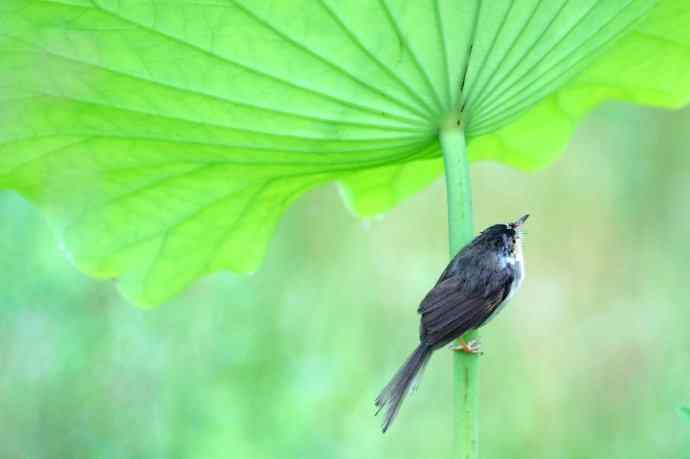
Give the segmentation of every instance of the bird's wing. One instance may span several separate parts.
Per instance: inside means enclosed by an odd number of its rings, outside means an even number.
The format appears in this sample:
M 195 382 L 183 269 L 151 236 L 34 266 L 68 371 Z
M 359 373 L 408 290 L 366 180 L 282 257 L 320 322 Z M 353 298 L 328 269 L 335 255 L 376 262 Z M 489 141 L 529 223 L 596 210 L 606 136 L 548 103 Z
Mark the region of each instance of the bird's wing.
M 420 338 L 433 347 L 441 346 L 460 336 L 469 330 L 477 328 L 487 321 L 508 295 L 513 279 L 511 270 L 502 270 L 494 274 L 482 288 L 471 289 L 468 284 L 462 276 L 454 276 L 440 282 L 429 292 L 420 305 L 419 310 L 421 315 Z

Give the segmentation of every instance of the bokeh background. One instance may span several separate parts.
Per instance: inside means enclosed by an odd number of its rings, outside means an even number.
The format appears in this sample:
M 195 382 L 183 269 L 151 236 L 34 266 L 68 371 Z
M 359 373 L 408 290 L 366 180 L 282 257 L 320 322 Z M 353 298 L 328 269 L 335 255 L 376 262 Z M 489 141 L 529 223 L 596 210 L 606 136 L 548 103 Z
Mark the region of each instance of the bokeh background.
M 0 195 L 0 458 L 420 458 L 449 457 L 453 445 L 451 352 L 436 353 L 417 392 L 409 398 L 391 431 L 383 436 L 373 412 L 373 399 L 417 342 L 417 304 L 447 261 L 446 202 L 441 180 L 383 217 L 365 222 L 353 218 L 340 202 L 336 186 L 323 187 L 300 200 L 285 216 L 262 269 L 250 278 L 221 274 L 203 280 L 180 298 L 153 311 L 139 310 L 120 299 L 112 282 L 95 282 L 76 271 L 60 250 L 49 227 L 33 208 L 11 192 Z M 599 109 L 581 124 L 561 160 L 545 170 L 526 174 L 489 162 L 471 166 L 477 229 L 530 212 L 526 240 L 527 277 L 521 293 L 484 331 L 481 376 L 481 449 L 483 458 L 622 458 L 690 458 L 690 424 L 677 409 L 690 399 L 690 111 L 668 112 L 611 104 Z

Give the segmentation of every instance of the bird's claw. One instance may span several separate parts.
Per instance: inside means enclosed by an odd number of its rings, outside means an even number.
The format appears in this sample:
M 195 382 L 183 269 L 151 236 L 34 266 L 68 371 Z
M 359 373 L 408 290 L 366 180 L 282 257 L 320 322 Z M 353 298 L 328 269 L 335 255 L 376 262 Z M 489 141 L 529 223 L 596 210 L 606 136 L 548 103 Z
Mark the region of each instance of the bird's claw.
M 458 352 L 462 352 L 470 354 L 479 355 L 483 355 L 483 352 L 481 350 L 481 344 L 478 339 L 474 339 L 467 343 L 466 343 L 461 339 L 459 343 L 451 345 L 451 350 Z

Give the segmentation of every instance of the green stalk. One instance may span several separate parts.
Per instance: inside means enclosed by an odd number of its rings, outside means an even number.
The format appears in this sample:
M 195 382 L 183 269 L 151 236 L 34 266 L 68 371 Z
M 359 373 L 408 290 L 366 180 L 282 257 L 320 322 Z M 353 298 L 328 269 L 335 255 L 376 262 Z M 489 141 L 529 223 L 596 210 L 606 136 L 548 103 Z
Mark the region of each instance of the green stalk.
M 449 248 L 451 259 L 473 236 L 472 199 L 466 143 L 461 119 L 453 116 L 443 127 L 439 134 L 445 165 L 448 211 Z M 457 453 L 456 457 L 462 459 L 479 459 L 479 356 L 456 352 L 454 356 L 454 373 Z M 477 338 L 477 331 L 468 333 L 463 337 L 467 341 Z

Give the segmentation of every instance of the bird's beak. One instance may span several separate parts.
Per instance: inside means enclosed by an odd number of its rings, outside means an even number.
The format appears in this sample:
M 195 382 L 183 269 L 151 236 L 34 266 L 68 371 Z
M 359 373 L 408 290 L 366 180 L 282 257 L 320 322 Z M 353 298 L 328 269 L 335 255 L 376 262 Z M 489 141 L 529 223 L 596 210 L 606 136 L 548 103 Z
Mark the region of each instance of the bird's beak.
M 514 228 L 518 228 L 523 225 L 526 220 L 528 219 L 529 215 L 530 214 L 525 214 L 525 215 L 516 220 L 512 225 Z

